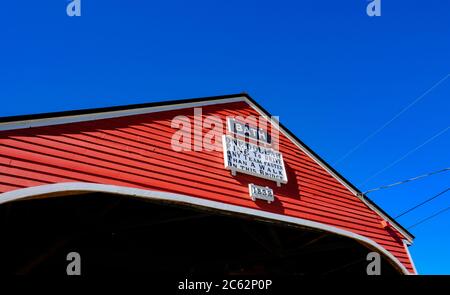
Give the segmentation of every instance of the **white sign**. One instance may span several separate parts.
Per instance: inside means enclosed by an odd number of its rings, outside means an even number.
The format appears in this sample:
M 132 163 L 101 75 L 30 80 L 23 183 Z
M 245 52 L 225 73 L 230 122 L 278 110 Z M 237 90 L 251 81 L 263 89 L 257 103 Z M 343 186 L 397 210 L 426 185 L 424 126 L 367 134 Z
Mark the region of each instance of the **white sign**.
M 269 203 L 273 202 L 274 200 L 274 196 L 272 188 L 259 186 L 249 183 L 249 193 L 252 200 L 254 201 L 257 199 L 265 200 Z
M 228 123 L 228 130 L 233 133 L 243 137 L 245 138 L 249 138 L 269 144 L 271 143 L 271 138 L 267 131 L 263 129 L 252 126 L 246 123 L 243 123 L 234 119 L 235 118 L 228 118 L 227 125 Z
M 227 135 L 223 135 L 223 142 L 224 160 L 225 168 L 231 170 L 233 174 L 239 172 L 274 181 L 279 185 L 282 183 L 287 183 L 287 178 L 282 154 L 272 149 L 260 146 L 237 139 Z

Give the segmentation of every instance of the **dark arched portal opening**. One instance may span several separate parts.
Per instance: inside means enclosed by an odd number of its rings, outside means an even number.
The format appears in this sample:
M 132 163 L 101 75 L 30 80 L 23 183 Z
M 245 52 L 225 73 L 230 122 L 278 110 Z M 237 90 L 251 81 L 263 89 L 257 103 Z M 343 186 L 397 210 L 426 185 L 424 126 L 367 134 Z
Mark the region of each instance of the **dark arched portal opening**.
M 0 274 L 25 274 L 66 275 L 67 257 L 68 252 L 78 252 L 81 256 L 82 274 L 86 276 L 110 274 L 153 274 L 173 276 L 204 275 L 275 275 L 344 274 L 366 275 L 366 256 L 372 250 L 352 239 L 321 231 L 238 215 L 161 201 L 151 201 L 103 193 L 87 194 L 10 202 L 0 206 L 2 241 L 0 247 Z M 400 274 L 382 255 L 381 269 L 383 274 Z

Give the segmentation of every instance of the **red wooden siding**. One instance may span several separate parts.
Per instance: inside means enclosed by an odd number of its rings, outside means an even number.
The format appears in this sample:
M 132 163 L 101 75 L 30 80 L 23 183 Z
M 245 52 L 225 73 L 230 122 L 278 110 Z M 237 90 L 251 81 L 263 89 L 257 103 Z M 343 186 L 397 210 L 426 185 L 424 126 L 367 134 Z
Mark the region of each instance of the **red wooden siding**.
M 373 240 L 390 252 L 413 274 L 413 268 L 402 242 L 403 237 L 399 232 L 382 228 L 380 224 L 381 218 L 285 136 L 280 134 L 280 149 L 285 161 L 288 177 L 288 183 L 279 188 L 272 182 L 238 173 L 234 178 L 224 167 L 222 152 L 174 152 L 171 147 L 171 138 L 175 130 L 170 127 L 172 118 L 177 115 L 184 115 L 193 119 L 193 108 L 186 109 L 59 125 L 4 131 L 0 131 L 0 193 L 22 188 L 53 183 L 80 181 L 123 186 L 179 193 L 222 202 L 306 219 L 330 225 L 357 233 Z M 203 116 L 215 115 L 225 120 L 226 116 L 260 115 L 245 102 L 236 102 L 203 107 Z M 260 185 L 268 185 L 274 189 L 276 201 L 270 205 L 264 202 L 252 202 L 248 195 L 248 182 Z

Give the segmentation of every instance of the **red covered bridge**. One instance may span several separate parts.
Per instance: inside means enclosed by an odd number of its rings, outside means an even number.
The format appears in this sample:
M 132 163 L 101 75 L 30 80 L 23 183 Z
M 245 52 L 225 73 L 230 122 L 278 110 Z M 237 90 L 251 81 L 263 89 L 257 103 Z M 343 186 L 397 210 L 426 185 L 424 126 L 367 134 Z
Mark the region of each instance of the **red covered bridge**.
M 366 254 L 375 250 L 382 257 L 381 274 L 416 274 L 408 249 L 414 237 L 325 162 L 285 127 L 276 125 L 265 110 L 246 94 L 233 95 L 117 107 L 0 118 L 0 216 L 3 230 L 0 273 L 57 273 L 65 270 L 65 255 L 72 250 L 81 253 L 85 273 L 126 272 L 147 272 L 189 274 L 321 274 L 345 273 L 366 274 Z M 194 121 L 195 108 L 202 108 L 202 118 L 214 116 L 228 123 L 227 117 L 263 117 L 267 124 L 266 130 L 279 129 L 278 142 L 287 181 L 273 181 L 270 177 L 262 178 L 254 173 L 231 172 L 224 167 L 224 154 L 220 151 L 195 150 L 203 145 L 193 133 L 191 150 L 175 151 L 171 142 L 174 134 L 173 119 L 179 115 Z M 273 202 L 249 196 L 249 183 L 268 189 L 273 193 Z M 209 126 L 199 126 L 207 134 Z

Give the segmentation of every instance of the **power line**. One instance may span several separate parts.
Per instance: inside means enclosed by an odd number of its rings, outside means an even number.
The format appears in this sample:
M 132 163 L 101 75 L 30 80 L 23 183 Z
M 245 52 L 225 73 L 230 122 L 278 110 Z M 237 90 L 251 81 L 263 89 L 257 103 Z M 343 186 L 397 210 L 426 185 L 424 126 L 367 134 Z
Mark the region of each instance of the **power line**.
M 450 210 L 450 206 L 446 208 L 445 208 L 434 214 L 408 227 L 408 229 L 410 229 L 416 226 L 433 218 L 447 211 L 448 210 Z
M 450 168 L 446 168 L 439 170 L 435 171 L 425 174 L 408 179 L 391 184 L 382 186 L 372 189 L 368 190 L 363 193 L 363 195 L 367 194 L 371 192 L 389 188 L 406 183 L 417 180 L 434 175 L 440 173 L 448 171 L 450 171 Z
M 337 165 L 353 153 L 370 139 L 380 132 L 385 128 L 391 123 L 399 117 L 410 108 L 418 102 L 429 93 L 443 82 L 449 77 L 450 77 L 450 74 L 447 74 L 447 75 L 436 83 L 413 101 L 408 105 L 379 128 L 365 138 L 360 142 L 353 148 L 336 161 L 334 164 Z
M 396 219 L 414 210 L 423 205 L 440 196 L 444 194 L 449 191 L 450 191 L 450 188 L 448 188 L 443 191 L 442 191 L 430 198 L 403 212 L 394 218 L 395 219 Z
M 450 129 L 450 126 L 447 126 L 447 127 L 431 137 L 421 144 L 417 146 L 396 160 L 392 162 L 362 182 L 361 185 L 363 185 L 380 174 L 389 169 L 410 155 L 424 146 L 444 133 Z

